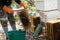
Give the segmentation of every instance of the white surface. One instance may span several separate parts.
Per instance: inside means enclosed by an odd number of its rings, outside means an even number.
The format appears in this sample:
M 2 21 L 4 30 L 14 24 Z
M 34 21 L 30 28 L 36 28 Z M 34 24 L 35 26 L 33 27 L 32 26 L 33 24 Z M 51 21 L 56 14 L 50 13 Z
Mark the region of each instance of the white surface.
M 12 10 L 17 11 L 25 9 L 22 7 L 20 8 L 15 8 Z
M 50 21 L 46 21 L 49 23 L 53 23 L 51 24 L 55 23 L 60 22 L 60 20 L 52 20 Z
M 36 1 L 44 1 L 42 0 L 33 0 Z
M 44 0 L 45 10 L 49 10 L 56 9 L 58 8 L 57 1 L 58 0 Z
M 58 0 L 58 8 L 60 11 L 60 0 Z
M 58 5 L 57 2 L 58 4 L 57 0 L 42 0 L 38 1 L 40 0 L 36 1 L 38 0 L 35 1 L 35 5 L 38 11 L 39 10 L 48 10 L 57 9 L 58 7 Z M 60 3 L 60 2 L 59 1 L 59 3 Z
M 46 12 L 44 13 L 47 15 L 46 20 L 48 21 L 53 20 L 59 18 L 60 18 L 60 13 L 57 9 L 56 11 Z
M 38 11 L 39 10 L 44 10 L 44 1 L 40 2 L 41 1 L 35 1 L 35 5 Z

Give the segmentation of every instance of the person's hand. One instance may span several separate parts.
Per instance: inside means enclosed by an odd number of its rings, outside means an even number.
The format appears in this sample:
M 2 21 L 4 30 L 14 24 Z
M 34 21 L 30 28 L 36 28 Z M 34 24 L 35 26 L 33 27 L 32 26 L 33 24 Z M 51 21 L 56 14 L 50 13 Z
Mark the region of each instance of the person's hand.
M 6 6 L 4 6 L 3 9 L 4 10 L 10 14 L 12 14 L 14 11 L 10 8 Z
M 26 5 L 23 6 L 25 10 L 26 9 L 29 7 Z
M 24 9 L 27 9 L 28 7 L 28 5 L 27 5 L 22 2 L 20 2 L 20 5 L 24 7 Z

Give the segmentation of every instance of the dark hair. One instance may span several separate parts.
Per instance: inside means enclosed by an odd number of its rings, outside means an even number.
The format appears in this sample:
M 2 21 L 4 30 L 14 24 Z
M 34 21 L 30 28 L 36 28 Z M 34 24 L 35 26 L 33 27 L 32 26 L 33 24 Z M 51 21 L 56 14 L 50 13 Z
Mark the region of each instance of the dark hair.
M 29 21 L 28 14 L 27 16 L 28 12 L 24 10 L 22 11 L 21 11 L 19 15 L 20 17 L 21 23 L 22 21 L 23 26 L 29 26 L 30 22 Z

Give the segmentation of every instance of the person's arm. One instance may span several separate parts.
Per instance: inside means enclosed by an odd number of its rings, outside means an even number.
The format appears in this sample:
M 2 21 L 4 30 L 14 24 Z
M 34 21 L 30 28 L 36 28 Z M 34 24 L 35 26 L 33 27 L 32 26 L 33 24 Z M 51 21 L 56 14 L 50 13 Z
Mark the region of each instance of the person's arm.
M 8 12 L 10 14 L 14 13 L 13 12 L 13 10 L 7 6 L 5 5 L 2 7 L 4 11 Z
M 28 7 L 25 3 L 19 0 L 15 0 L 15 2 L 16 2 L 22 6 L 25 8 L 23 9 L 27 9 Z

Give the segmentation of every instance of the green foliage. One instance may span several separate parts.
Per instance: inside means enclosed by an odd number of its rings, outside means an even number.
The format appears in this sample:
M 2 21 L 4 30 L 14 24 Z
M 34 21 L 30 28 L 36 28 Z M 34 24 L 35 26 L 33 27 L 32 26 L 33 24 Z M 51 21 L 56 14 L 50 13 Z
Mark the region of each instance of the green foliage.
M 34 11 L 36 11 L 36 8 L 34 4 L 34 0 L 20 0 L 23 2 L 28 5 L 29 10 Z M 17 4 L 14 0 L 12 2 L 12 8 L 17 8 L 18 6 L 18 8 L 22 6 L 18 5 Z

